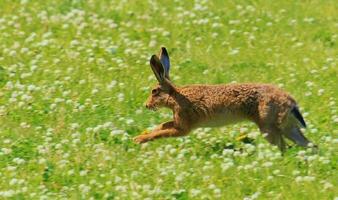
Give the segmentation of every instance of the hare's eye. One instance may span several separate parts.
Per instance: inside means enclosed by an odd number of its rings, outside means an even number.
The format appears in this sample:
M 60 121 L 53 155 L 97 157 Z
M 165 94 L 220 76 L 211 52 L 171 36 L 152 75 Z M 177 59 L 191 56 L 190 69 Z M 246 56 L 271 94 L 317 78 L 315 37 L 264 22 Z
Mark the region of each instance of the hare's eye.
M 158 90 L 156 89 L 154 89 L 151 91 L 152 95 L 156 95 L 158 92 Z

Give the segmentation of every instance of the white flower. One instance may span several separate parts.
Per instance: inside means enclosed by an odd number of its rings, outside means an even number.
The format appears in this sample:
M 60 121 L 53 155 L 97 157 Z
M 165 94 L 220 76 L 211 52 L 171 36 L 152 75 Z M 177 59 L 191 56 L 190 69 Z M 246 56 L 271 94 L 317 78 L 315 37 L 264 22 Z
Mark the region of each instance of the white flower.
M 267 168 L 272 166 L 274 164 L 272 162 L 266 161 L 268 162 L 264 162 L 262 165 L 263 167 L 267 167 Z
M 13 161 L 14 163 L 18 164 L 18 165 L 26 163 L 25 162 L 25 160 L 21 158 L 14 158 Z
M 296 183 L 297 181 L 298 183 L 303 181 L 303 177 L 299 176 L 298 175 L 295 179 Z
M 81 176 L 86 176 L 88 173 L 88 171 L 86 170 L 81 170 L 79 174 Z
M 5 191 L 0 191 L 0 196 L 7 198 L 13 197 L 15 195 L 15 191 L 13 190 L 9 190 Z
M 117 96 L 119 102 L 122 102 L 123 101 L 125 96 L 124 97 L 124 93 L 119 93 Z
M 191 189 L 190 192 L 193 198 L 194 197 L 195 197 L 202 193 L 201 190 L 197 189 Z
M 239 48 L 234 48 L 236 49 L 231 49 L 231 51 L 227 54 L 231 55 L 235 55 L 239 53 Z
M 79 189 L 81 192 L 86 194 L 87 193 L 90 191 L 91 187 L 84 184 L 80 184 L 82 185 L 79 185 Z
M 304 176 L 303 179 L 304 181 L 311 182 L 315 180 L 316 178 L 313 176 Z

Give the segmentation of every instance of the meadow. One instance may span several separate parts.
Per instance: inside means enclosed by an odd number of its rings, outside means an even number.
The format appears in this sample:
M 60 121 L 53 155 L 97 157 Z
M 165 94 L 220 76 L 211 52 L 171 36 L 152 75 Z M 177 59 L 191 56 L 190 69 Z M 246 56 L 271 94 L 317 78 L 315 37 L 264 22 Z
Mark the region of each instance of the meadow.
M 338 4 L 334 1 L 224 1 L 220 0 L 172 1 L 145 1 L 71 0 L 57 1 L 1 0 L 0 5 L 0 199 L 156 199 L 241 199 L 248 200 L 259 199 L 338 200 L 338 194 L 338 56 L 337 40 L 338 36 Z M 318 153 L 292 145 L 283 156 L 277 148 L 267 143 L 253 123 L 245 122 L 218 128 L 198 128 L 186 137 L 162 139 L 140 145 L 133 142 L 133 137 L 171 118 L 171 111 L 164 109 L 155 112 L 145 109 L 144 103 L 156 81 L 149 65 L 149 56 L 158 52 L 161 46 L 167 47 L 171 58 L 171 78 L 176 85 L 246 82 L 272 83 L 289 92 L 298 102 L 308 127 L 305 131 L 305 136 L 319 146 Z M 243 134 L 252 139 L 246 143 L 236 139 Z

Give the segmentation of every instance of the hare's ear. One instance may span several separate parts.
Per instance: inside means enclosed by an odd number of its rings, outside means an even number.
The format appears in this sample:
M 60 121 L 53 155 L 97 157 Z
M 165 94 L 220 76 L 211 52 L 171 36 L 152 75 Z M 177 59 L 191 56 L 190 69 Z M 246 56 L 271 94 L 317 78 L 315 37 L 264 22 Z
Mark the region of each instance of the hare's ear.
M 165 74 L 164 74 L 167 79 L 170 80 L 169 75 L 170 65 L 170 61 L 168 53 L 165 47 L 162 47 L 160 52 L 159 54 L 159 58 L 164 68 L 165 72 Z
M 161 62 L 157 56 L 156 55 L 152 55 L 151 60 L 150 58 L 150 63 L 151 69 L 152 69 L 154 73 L 156 78 L 160 84 L 163 83 L 164 79 L 164 74 L 165 74 L 163 66 Z

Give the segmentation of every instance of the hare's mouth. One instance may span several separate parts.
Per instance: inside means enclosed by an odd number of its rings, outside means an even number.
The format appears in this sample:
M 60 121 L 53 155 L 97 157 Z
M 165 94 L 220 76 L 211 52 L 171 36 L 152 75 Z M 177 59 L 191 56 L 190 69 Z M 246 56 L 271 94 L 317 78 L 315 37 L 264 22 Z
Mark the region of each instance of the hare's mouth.
M 155 106 L 147 106 L 148 109 L 154 111 L 156 111 L 158 108 Z
M 149 110 L 156 111 L 158 108 L 154 106 L 155 107 L 150 107 Z

